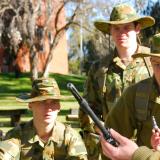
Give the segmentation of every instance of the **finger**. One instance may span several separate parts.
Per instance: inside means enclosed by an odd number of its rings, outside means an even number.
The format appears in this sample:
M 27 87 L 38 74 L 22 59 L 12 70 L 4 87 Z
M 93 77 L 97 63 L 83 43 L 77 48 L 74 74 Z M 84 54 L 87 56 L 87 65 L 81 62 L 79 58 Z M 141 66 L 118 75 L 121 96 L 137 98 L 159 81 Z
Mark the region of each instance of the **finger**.
M 101 136 L 103 136 L 103 133 L 99 130 L 98 129 L 98 134 Z
M 119 133 L 112 129 L 110 129 L 111 134 L 115 140 L 117 140 L 120 144 L 123 143 L 126 138 L 123 136 L 119 134 Z
M 155 129 L 152 129 L 152 134 L 156 133 L 155 132 Z
M 115 148 L 117 148 L 113 146 L 106 141 L 103 137 L 104 136 L 100 137 L 101 143 L 102 148 L 104 155 L 109 156 L 111 158 L 113 158 L 114 152 L 115 154 Z

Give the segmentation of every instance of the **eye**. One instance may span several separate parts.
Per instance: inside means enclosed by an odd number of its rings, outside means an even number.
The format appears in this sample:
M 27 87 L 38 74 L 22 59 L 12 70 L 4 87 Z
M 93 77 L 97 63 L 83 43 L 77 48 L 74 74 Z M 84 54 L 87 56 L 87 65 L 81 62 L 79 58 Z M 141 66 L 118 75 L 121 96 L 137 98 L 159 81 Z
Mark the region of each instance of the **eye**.
M 130 25 L 127 25 L 127 27 L 126 25 L 124 29 L 128 31 L 133 29 L 134 28 Z
M 119 27 L 118 26 L 114 26 L 112 27 L 114 31 L 119 31 Z

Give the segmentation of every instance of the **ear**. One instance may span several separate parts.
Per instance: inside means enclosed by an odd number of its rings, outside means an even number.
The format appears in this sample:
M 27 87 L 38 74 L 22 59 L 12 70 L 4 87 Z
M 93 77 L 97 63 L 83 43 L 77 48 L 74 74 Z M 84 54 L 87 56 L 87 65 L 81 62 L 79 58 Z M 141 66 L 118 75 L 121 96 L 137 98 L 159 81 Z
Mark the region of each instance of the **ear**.
M 61 106 L 59 101 L 58 105 L 58 109 L 59 111 L 57 112 L 60 112 Z
M 135 30 L 137 34 L 139 34 L 141 29 L 141 27 L 139 23 L 136 25 L 136 26 Z
M 31 111 L 32 110 L 32 106 L 30 102 L 28 105 L 28 107 Z
M 150 57 L 150 61 L 153 69 L 153 59 L 154 58 Z

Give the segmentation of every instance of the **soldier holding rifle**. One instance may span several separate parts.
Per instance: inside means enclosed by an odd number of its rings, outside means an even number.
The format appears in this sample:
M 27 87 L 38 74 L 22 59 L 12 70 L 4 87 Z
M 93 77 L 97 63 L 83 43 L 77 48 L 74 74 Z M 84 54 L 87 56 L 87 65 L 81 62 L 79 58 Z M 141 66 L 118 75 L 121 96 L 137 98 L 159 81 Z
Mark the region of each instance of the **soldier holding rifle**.
M 143 29 L 152 26 L 155 22 L 153 18 L 149 16 L 142 17 L 138 16 L 136 12 L 132 7 L 127 4 L 121 4 L 114 7 L 111 13 L 109 21 L 96 21 L 94 24 L 96 28 L 105 34 L 111 35 L 113 40 L 115 44 L 115 49 L 113 50 L 110 49 L 110 53 L 106 57 L 99 61 L 94 62 L 90 69 L 86 83 L 84 91 L 84 96 L 89 103 L 92 109 L 96 114 L 103 122 L 105 118 L 109 111 L 122 94 L 124 89 L 132 84 L 136 83 L 141 80 L 149 77 L 152 73 L 149 62 L 146 58 L 141 58 L 133 59 L 132 56 L 137 53 L 149 53 L 150 49 L 146 47 L 140 45 L 137 40 L 141 29 Z M 80 124 L 83 131 L 82 133 L 88 152 L 90 160 L 96 160 L 101 159 L 99 153 L 98 139 L 96 139 L 96 132 L 94 123 L 80 108 L 79 116 L 80 120 Z

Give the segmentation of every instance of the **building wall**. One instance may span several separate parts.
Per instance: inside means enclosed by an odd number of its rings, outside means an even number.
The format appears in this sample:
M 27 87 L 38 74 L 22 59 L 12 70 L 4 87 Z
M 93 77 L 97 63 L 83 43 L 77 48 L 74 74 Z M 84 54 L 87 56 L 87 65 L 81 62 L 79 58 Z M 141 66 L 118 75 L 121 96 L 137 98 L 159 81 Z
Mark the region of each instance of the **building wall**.
M 67 45 L 66 34 L 65 34 L 60 41 L 60 42 L 57 47 L 54 51 L 53 56 L 53 58 L 50 65 L 50 70 L 49 70 L 50 72 L 59 73 L 68 74 L 69 71 L 68 70 L 69 66 L 68 68 L 68 56 Z

